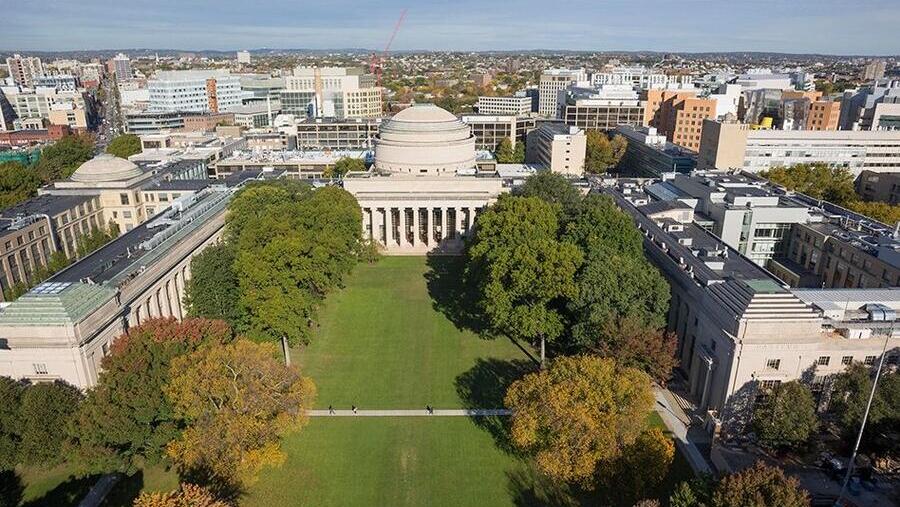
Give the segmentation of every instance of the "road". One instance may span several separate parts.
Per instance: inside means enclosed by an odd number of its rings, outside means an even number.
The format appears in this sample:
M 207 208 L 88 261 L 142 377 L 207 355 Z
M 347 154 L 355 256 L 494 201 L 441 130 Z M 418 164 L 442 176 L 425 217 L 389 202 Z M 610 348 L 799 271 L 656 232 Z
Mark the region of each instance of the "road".
M 100 105 L 103 116 L 97 134 L 97 139 L 96 152 L 100 153 L 104 151 L 111 140 L 124 131 L 121 111 L 119 105 L 117 88 L 115 79 L 111 76 L 103 80 L 101 85 L 105 93 L 105 101 Z

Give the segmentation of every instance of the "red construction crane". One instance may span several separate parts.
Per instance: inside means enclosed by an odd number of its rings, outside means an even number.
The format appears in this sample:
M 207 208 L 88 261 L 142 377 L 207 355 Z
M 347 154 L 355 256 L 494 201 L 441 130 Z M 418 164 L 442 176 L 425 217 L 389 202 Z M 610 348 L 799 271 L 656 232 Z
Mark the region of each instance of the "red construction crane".
M 370 61 L 370 72 L 376 75 L 376 85 L 380 87 L 383 67 L 383 62 L 386 57 L 406 15 L 407 9 L 403 9 L 395 25 L 392 33 L 380 56 L 376 53 L 372 53 Z

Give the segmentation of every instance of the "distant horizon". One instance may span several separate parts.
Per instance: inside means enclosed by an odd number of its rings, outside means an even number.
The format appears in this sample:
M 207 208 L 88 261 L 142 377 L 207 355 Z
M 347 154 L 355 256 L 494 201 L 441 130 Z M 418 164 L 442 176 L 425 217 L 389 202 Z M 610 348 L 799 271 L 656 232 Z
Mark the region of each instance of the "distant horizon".
M 132 0 L 126 3 L 113 3 L 108 0 L 41 0 L 7 8 L 1 45 L 17 52 L 111 51 L 115 48 L 155 48 L 164 40 L 167 47 L 198 48 L 175 51 L 229 51 L 245 48 L 295 48 L 313 51 L 338 50 L 345 47 L 383 50 L 404 7 L 409 9 L 391 48 L 397 52 L 450 51 L 454 52 L 533 51 L 700 53 L 770 53 L 868 57 L 900 55 L 900 37 L 895 36 L 900 17 L 895 0 L 758 0 L 733 4 L 716 0 L 682 0 L 675 9 L 665 0 L 570 0 L 559 6 L 533 0 L 521 0 L 513 6 L 469 0 L 407 4 L 390 0 L 375 2 L 341 0 L 293 2 L 271 1 L 250 8 L 243 2 L 223 0 L 213 3 L 196 0 Z

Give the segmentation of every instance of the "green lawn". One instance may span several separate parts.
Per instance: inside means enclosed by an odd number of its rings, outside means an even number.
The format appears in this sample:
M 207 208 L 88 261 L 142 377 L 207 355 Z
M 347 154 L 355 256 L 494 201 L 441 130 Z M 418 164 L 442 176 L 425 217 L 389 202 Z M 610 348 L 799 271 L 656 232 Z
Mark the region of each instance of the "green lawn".
M 502 395 L 491 387 L 498 386 L 498 381 L 532 367 L 529 357 L 508 339 L 481 340 L 473 331 L 459 329 L 444 313 L 433 308 L 441 302 L 451 300 L 459 294 L 459 258 L 433 258 L 440 276 L 435 276 L 424 257 L 387 257 L 372 265 L 359 265 L 347 280 L 345 289 L 330 295 L 320 315 L 320 326 L 308 347 L 295 349 L 291 355 L 303 372 L 313 378 L 318 388 L 317 407 L 324 408 L 331 404 L 338 408 L 348 408 L 352 403 L 363 409 L 419 409 L 428 404 L 440 408 L 454 408 L 472 406 L 495 408 L 502 402 Z

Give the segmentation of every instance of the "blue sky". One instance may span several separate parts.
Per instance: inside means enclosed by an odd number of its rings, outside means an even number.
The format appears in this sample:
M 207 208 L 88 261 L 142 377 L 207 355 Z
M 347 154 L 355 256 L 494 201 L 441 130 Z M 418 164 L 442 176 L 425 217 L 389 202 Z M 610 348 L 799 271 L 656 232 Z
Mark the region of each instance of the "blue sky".
M 300 0 L 285 1 L 251 0 L 0 0 L 3 22 L 0 31 L 0 49 L 19 50 L 107 49 L 144 47 L 181 49 L 308 48 L 383 47 L 402 8 L 408 7 L 408 14 L 395 42 L 394 49 L 475 50 L 545 49 L 695 51 L 765 51 L 849 54 L 900 54 L 900 11 L 897 0 L 561 0 L 515 0 L 396 1 Z

